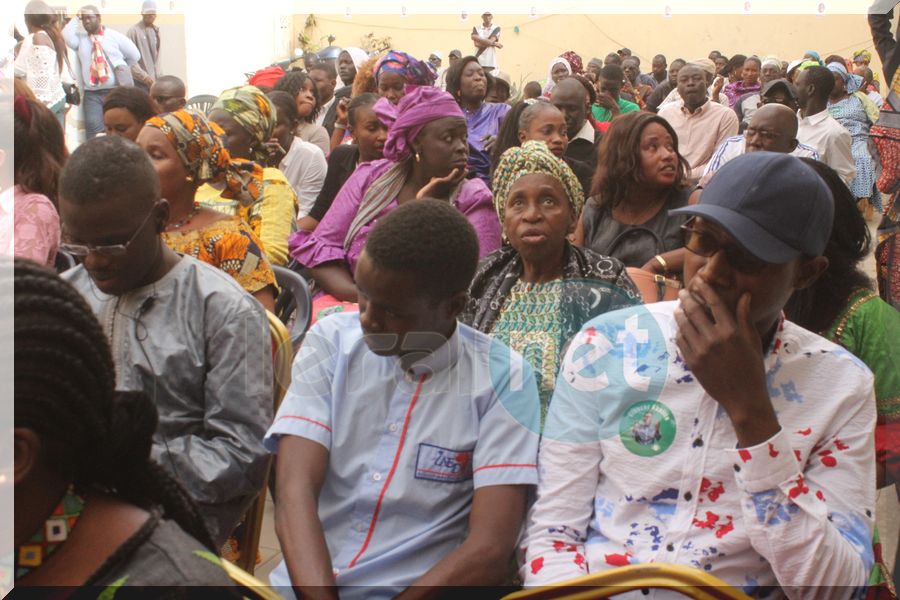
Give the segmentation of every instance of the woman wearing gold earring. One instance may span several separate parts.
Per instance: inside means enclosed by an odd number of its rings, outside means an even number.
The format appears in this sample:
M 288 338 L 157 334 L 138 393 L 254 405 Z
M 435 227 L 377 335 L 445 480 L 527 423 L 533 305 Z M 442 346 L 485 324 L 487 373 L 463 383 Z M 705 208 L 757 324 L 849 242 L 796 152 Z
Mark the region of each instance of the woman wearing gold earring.
M 223 131 L 198 113 L 184 109 L 148 120 L 138 136 L 137 142 L 149 155 L 160 178 L 162 196 L 169 201 L 170 221 L 161 236 L 172 249 L 217 267 L 230 275 L 269 310 L 274 311 L 275 278 L 259 240 L 248 224 L 240 219 L 199 205 L 195 200 L 197 188 L 207 182 L 221 185 L 230 197 L 250 201 L 261 188 L 260 166 L 247 161 L 233 161 L 221 142 Z

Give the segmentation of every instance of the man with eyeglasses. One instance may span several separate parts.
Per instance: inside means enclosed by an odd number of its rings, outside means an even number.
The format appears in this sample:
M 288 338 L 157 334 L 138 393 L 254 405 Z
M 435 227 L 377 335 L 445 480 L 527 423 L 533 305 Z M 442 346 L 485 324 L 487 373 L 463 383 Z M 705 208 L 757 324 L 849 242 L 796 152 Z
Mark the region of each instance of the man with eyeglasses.
M 746 131 L 742 134 L 729 138 L 719 146 L 709 163 L 700 182 L 700 186 L 705 186 L 716 172 L 726 163 L 743 154 L 759 151 L 779 152 L 799 157 L 808 157 L 818 160 L 818 152 L 813 148 L 797 141 L 798 120 L 793 110 L 781 104 L 764 104 L 755 112 Z
M 875 499 L 874 433 L 876 413 L 872 374 L 865 365 L 840 347 L 784 319 L 783 307 L 795 291 L 811 285 L 829 265 L 823 254 L 831 232 L 834 211 L 832 195 L 822 179 L 799 159 L 780 153 L 756 152 L 733 159 L 710 183 L 698 204 L 671 211 L 693 217 L 686 225 L 685 287 L 677 300 L 616 311 L 591 320 L 570 343 L 552 399 L 540 449 L 538 491 L 525 540 L 526 560 L 521 572 L 526 585 L 547 585 L 624 565 L 653 562 L 685 565 L 709 573 L 753 596 L 765 591 L 776 597 L 847 598 L 864 589 L 874 561 L 872 545 Z M 635 442 L 634 425 L 648 416 L 657 432 L 649 445 Z
M 223 544 L 261 487 L 268 459 L 261 440 L 273 416 L 271 346 L 264 308 L 224 272 L 171 250 L 159 237 L 169 219 L 169 203 L 160 197 L 159 180 L 147 154 L 133 143 L 118 137 L 103 137 L 86 142 L 73 153 L 61 175 L 59 205 L 63 231 L 60 249 L 80 258 L 82 264 L 64 274 L 93 308 L 109 339 L 117 371 L 118 390 L 142 390 L 152 397 L 160 414 L 152 449 L 152 458 L 171 471 L 197 503 L 214 540 Z

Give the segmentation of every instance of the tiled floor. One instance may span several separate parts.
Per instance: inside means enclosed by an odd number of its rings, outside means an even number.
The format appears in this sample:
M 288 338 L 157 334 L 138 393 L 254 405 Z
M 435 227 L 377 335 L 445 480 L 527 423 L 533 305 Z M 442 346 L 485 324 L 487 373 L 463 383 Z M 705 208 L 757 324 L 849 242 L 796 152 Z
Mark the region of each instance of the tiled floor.
M 880 490 L 876 512 L 878 527 L 882 537 L 884 557 L 893 557 L 897 551 L 900 532 L 900 504 L 895 487 Z M 281 560 L 280 547 L 274 529 L 274 505 L 271 498 L 267 497 L 263 528 L 260 541 L 260 551 L 262 562 L 256 567 L 255 576 L 262 581 L 268 583 L 268 576 Z M 874 275 L 874 260 L 869 260 L 866 265 L 866 270 L 870 276 Z M 888 560 L 889 569 L 893 567 L 893 562 Z M 877 239 L 873 225 L 873 239 Z
M 264 515 L 263 526 L 260 537 L 260 546 L 259 551 L 262 562 L 256 567 L 255 576 L 262 581 L 268 583 L 268 579 L 269 575 L 282 559 L 279 542 L 275 533 L 274 518 L 274 503 L 267 493 L 267 498 Z

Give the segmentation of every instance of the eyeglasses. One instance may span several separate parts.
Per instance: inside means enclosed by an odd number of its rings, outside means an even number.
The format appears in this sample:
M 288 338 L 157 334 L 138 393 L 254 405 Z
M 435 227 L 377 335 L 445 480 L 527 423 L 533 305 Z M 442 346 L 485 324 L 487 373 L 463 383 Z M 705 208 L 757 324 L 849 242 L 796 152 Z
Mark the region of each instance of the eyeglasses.
M 83 257 L 87 256 L 91 254 L 109 257 L 118 257 L 123 256 L 127 252 L 129 245 L 133 242 L 149 221 L 153 211 L 152 209 L 145 217 L 143 221 L 128 241 L 123 244 L 105 245 L 97 246 L 86 244 L 62 243 L 58 246 L 60 250 L 74 256 Z
M 768 264 L 736 246 L 732 245 L 726 245 L 710 233 L 692 227 L 693 219 L 680 227 L 685 233 L 685 247 L 693 253 L 703 257 L 710 258 L 722 250 L 728 263 L 736 270 L 745 274 L 756 274 L 763 270 Z
M 771 142 L 778 140 L 781 136 L 781 133 L 775 131 L 764 129 L 759 129 L 749 126 L 745 131 L 745 138 L 751 138 L 758 135 L 762 139 Z

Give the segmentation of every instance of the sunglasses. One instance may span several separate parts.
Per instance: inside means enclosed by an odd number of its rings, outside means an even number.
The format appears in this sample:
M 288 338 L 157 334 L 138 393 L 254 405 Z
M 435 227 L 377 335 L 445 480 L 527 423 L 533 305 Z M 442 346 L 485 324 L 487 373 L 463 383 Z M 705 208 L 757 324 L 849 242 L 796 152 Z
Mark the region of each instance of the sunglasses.
M 694 254 L 707 258 L 712 257 L 722 250 L 729 265 L 739 272 L 750 275 L 757 274 L 763 270 L 769 264 L 753 256 L 744 250 L 734 245 L 725 244 L 710 233 L 694 227 L 694 220 L 692 219 L 680 227 L 685 233 L 685 247 Z
M 99 256 L 112 257 L 120 257 L 126 254 L 129 246 L 137 237 L 149 221 L 153 211 L 151 210 L 145 217 L 143 221 L 128 241 L 123 244 L 105 245 L 96 246 L 87 244 L 69 243 L 62 243 L 58 246 L 60 250 L 74 256 L 81 257 L 85 257 L 91 254 Z

